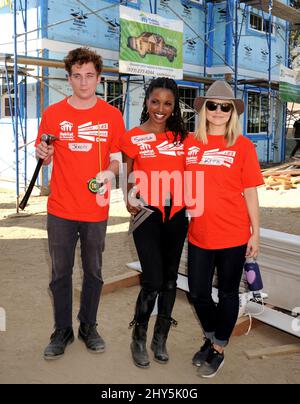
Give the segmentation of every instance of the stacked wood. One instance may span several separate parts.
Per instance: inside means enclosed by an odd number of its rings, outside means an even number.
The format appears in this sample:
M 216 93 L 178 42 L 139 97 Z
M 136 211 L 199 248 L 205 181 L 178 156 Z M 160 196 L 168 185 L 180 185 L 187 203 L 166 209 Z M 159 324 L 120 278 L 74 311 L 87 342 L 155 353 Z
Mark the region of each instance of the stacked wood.
M 286 190 L 294 188 L 300 188 L 300 159 L 278 166 L 275 168 L 270 168 L 262 170 L 263 175 L 265 183 L 263 186 L 268 190 Z

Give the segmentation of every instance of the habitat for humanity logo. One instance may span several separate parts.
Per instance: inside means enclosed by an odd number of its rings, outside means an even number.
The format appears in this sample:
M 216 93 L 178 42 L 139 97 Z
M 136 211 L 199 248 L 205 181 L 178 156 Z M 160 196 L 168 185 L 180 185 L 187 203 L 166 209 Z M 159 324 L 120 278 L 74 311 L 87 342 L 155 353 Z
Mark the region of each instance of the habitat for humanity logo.
M 139 16 L 142 22 L 148 24 L 155 25 L 159 26 L 160 24 L 160 22 L 156 19 L 149 17 L 145 14 L 144 13 L 140 13 Z
M 83 139 L 95 142 L 105 142 L 107 141 L 108 133 L 108 123 L 105 123 L 93 125 L 91 121 L 78 126 L 78 137 L 83 138 Z
M 189 148 L 188 155 L 191 156 L 196 156 L 200 150 L 200 148 L 196 146 L 193 146 Z
M 188 156 L 186 158 L 186 164 L 188 165 L 192 164 L 196 164 L 198 161 L 198 155 L 200 151 L 200 148 L 196 146 L 193 146 L 188 149 Z
M 60 126 L 60 135 L 59 133 L 60 140 L 72 140 L 74 139 L 73 126 L 74 126 L 72 122 L 67 121 L 63 121 L 59 124 Z

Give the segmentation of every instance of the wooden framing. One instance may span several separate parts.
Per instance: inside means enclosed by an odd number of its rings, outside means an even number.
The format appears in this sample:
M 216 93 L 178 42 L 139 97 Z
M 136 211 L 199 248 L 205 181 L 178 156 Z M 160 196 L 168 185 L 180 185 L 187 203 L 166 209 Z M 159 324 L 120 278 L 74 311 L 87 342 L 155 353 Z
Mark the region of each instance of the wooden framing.
M 283 355 L 295 353 L 300 353 L 300 343 L 296 344 L 292 344 L 279 346 L 273 346 L 265 348 L 246 351 L 245 350 L 245 355 L 246 355 L 248 359 L 263 358 L 270 356 L 281 355 Z

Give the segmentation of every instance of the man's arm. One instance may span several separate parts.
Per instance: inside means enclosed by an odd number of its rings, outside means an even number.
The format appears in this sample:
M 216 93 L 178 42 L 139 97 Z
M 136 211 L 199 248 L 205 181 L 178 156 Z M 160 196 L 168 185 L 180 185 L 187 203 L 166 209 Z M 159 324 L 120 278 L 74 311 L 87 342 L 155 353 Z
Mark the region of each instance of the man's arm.
M 108 167 L 103 171 L 99 172 L 96 177 L 96 181 L 100 184 L 100 187 L 112 180 L 115 179 L 118 174 L 119 174 L 122 163 L 122 153 L 120 152 L 110 153 L 110 163 Z
M 110 153 L 110 163 L 107 169 L 108 170 L 112 171 L 112 173 L 116 176 L 121 172 L 122 158 L 122 153 L 120 152 Z
M 43 165 L 49 165 L 52 159 L 52 157 L 54 153 L 54 147 L 52 144 L 48 145 L 47 144 L 45 141 L 43 141 L 37 145 L 36 150 L 36 158 L 38 159 L 40 158 L 44 160 Z

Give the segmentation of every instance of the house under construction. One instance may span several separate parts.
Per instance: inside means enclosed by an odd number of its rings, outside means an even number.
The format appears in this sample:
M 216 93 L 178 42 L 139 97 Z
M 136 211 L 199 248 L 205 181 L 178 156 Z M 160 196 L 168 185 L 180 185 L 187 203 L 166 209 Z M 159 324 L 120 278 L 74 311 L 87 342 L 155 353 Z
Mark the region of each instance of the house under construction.
M 0 46 L 1 94 L 0 137 L 0 177 L 17 180 L 17 195 L 25 187 L 35 167 L 34 149 L 33 145 L 42 112 L 49 105 L 70 94 L 62 59 L 69 50 L 79 46 L 86 45 L 98 51 L 104 61 L 103 77 L 97 91 L 98 95 L 122 110 L 127 128 L 131 128 L 138 123 L 144 95 L 145 77 L 120 74 L 118 70 L 120 34 L 119 9 L 120 4 L 171 19 L 183 20 L 183 80 L 179 81 L 182 111 L 190 132 L 195 129 L 197 118 L 193 109 L 193 101 L 197 95 L 204 94 L 207 85 L 216 79 L 226 79 L 231 83 L 237 96 L 243 98 L 246 107 L 241 119 L 244 134 L 254 142 L 261 162 L 279 162 L 284 160 L 286 151 L 286 131 L 287 111 L 286 104 L 279 99 L 279 68 L 281 64 L 290 66 L 288 47 L 290 30 L 299 27 L 300 12 L 288 6 L 288 0 L 224 0 L 94 0 L 90 3 L 83 0 L 22 0 L 18 1 L 2 0 L 0 4 L 1 41 Z M 162 50 L 168 46 L 164 39 L 145 32 L 139 39 L 132 38 L 128 41 L 131 47 L 138 48 L 138 43 L 144 43 L 142 52 L 161 52 L 167 57 L 176 57 L 176 49 Z M 49 169 L 44 169 L 41 185 L 48 185 Z

